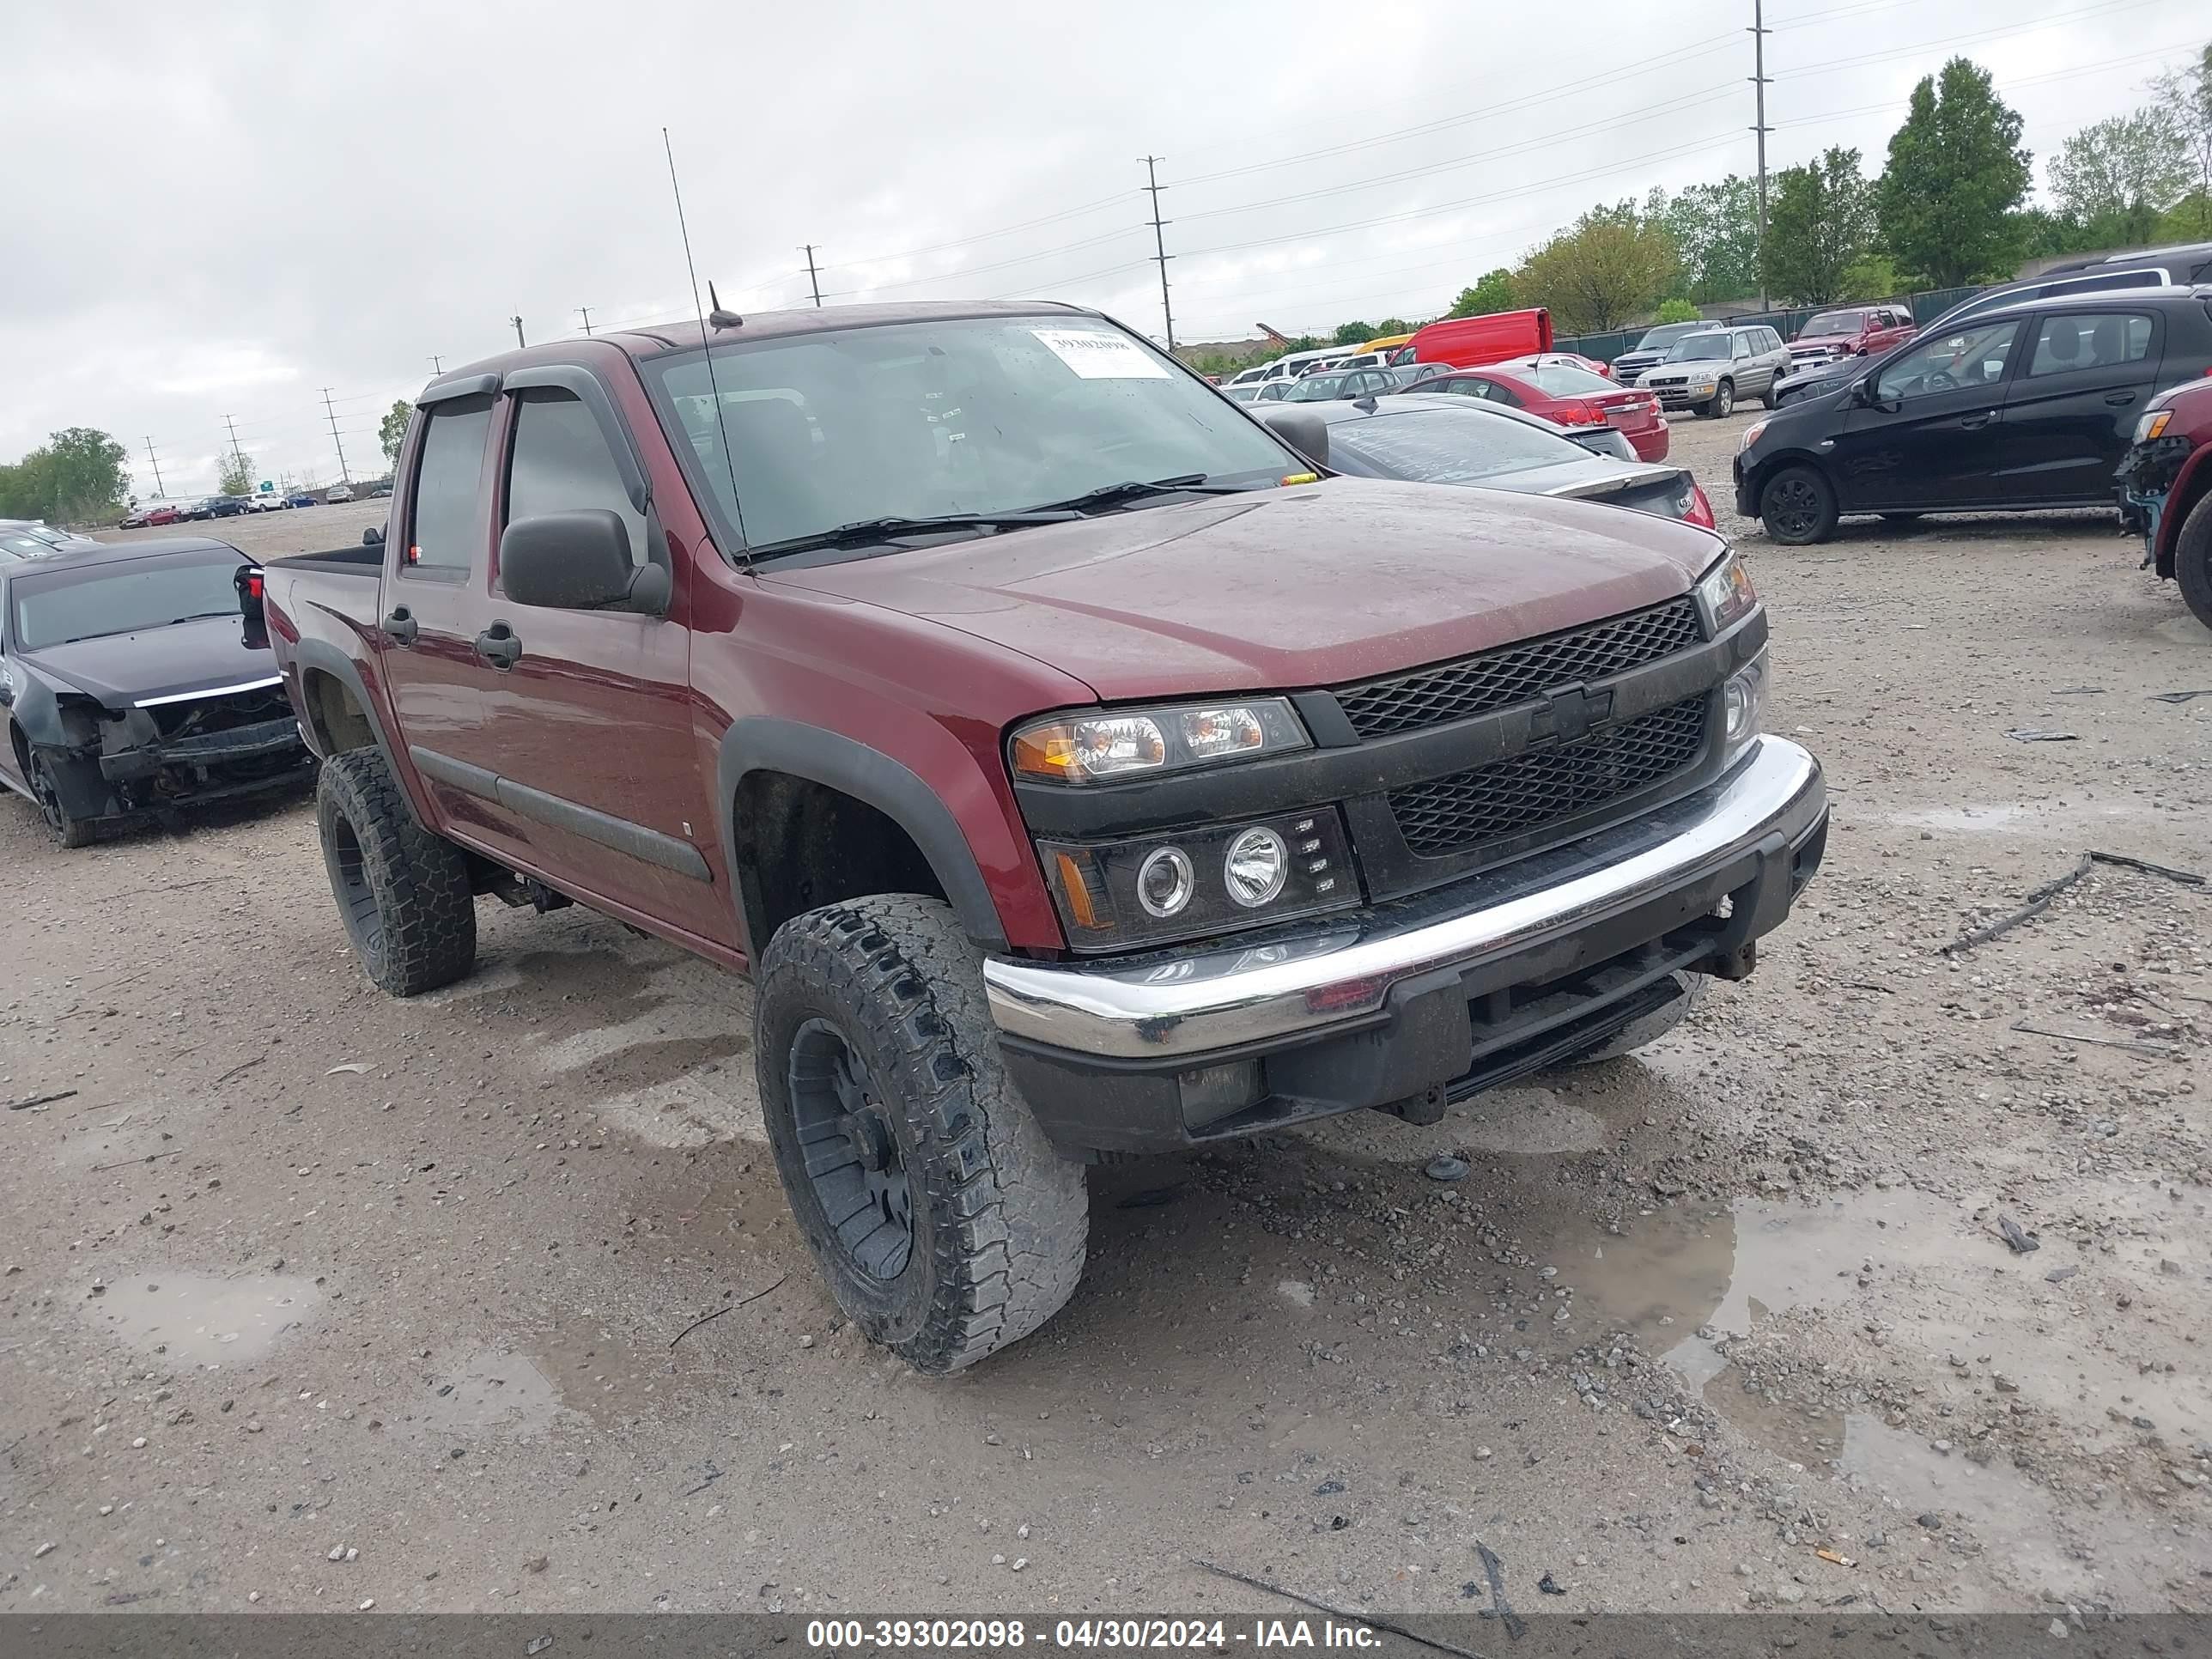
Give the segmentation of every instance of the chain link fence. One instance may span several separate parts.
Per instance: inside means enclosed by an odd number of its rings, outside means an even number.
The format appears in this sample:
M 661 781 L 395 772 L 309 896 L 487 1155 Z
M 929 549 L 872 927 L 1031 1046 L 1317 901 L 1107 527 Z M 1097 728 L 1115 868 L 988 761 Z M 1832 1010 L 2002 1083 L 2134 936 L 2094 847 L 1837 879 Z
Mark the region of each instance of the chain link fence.
M 1915 292 L 1877 301 L 1848 302 L 1845 306 L 1808 307 L 1764 313 L 1751 313 L 1713 321 L 1713 327 L 1765 325 L 1775 327 L 1785 342 L 1794 337 L 1803 324 L 1819 312 L 1861 304 L 1891 303 L 1910 306 L 1916 323 L 1923 325 L 1964 299 L 1982 290 L 1977 285 Z M 1649 325 L 1627 330 L 1555 338 L 1554 349 L 1608 362 L 1624 351 L 1632 349 L 1645 333 Z

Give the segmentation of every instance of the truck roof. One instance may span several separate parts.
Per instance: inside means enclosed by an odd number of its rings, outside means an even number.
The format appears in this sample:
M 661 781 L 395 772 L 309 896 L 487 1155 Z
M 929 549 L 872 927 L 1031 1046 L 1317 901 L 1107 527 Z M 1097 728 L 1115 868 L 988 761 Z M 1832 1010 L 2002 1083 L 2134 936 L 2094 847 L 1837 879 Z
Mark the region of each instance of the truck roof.
M 702 331 L 716 344 L 733 344 L 756 340 L 921 321 L 1035 315 L 1099 315 L 1089 308 L 1051 301 L 955 301 L 907 302 L 744 313 L 740 326 Z M 603 331 L 583 341 L 571 339 L 507 351 L 461 366 L 431 380 L 424 392 L 526 366 L 574 360 L 579 350 L 598 344 L 611 345 L 636 362 L 699 349 L 703 334 L 700 322 L 690 320 L 645 327 Z

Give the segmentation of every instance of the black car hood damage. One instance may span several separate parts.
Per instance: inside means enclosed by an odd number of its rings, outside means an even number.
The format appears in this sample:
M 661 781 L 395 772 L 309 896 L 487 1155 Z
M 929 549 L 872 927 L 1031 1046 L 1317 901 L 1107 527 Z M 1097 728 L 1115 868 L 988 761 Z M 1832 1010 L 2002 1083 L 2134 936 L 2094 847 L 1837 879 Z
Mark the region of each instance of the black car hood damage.
M 120 710 L 151 700 L 194 693 L 233 690 L 278 678 L 275 659 L 266 646 L 248 646 L 240 618 L 234 616 L 199 619 L 132 633 L 94 637 L 17 653 L 17 660 L 63 688 L 75 688 L 109 708 Z

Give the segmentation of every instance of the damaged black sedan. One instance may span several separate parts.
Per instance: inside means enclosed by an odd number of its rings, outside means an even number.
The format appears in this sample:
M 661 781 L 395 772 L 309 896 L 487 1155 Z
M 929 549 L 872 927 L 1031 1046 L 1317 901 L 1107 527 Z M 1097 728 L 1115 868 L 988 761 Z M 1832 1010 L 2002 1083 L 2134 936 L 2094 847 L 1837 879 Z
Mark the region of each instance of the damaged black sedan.
M 238 550 L 212 539 L 179 538 L 118 544 L 0 567 L 0 713 L 7 740 L 0 748 L 0 783 L 33 800 L 61 845 L 83 847 L 105 829 L 148 822 L 173 823 L 182 809 L 283 788 L 312 775 L 314 761 L 305 747 L 264 635 L 240 619 L 235 582 L 247 562 Z

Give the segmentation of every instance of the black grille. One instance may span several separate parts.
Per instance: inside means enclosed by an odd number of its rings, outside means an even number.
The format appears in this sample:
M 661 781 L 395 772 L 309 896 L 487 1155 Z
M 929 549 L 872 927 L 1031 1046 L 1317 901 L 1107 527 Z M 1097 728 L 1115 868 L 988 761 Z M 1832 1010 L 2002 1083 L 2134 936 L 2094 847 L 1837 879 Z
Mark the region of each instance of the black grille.
M 203 736 L 286 717 L 292 713 L 286 692 L 280 687 L 266 687 L 247 691 L 159 704 L 147 710 L 164 740 Z
M 1698 641 L 1700 630 L 1695 603 L 1689 596 L 1580 629 L 1453 662 L 1339 690 L 1338 701 L 1359 736 L 1371 738 L 1451 721 L 1535 699 L 1550 689 L 1601 679 L 1661 659 Z
M 1408 849 L 1419 857 L 1443 857 L 1534 830 L 1595 809 L 1652 785 L 1693 763 L 1704 746 L 1706 699 L 1699 695 L 1571 743 L 1535 750 L 1393 793 L 1389 800 Z

